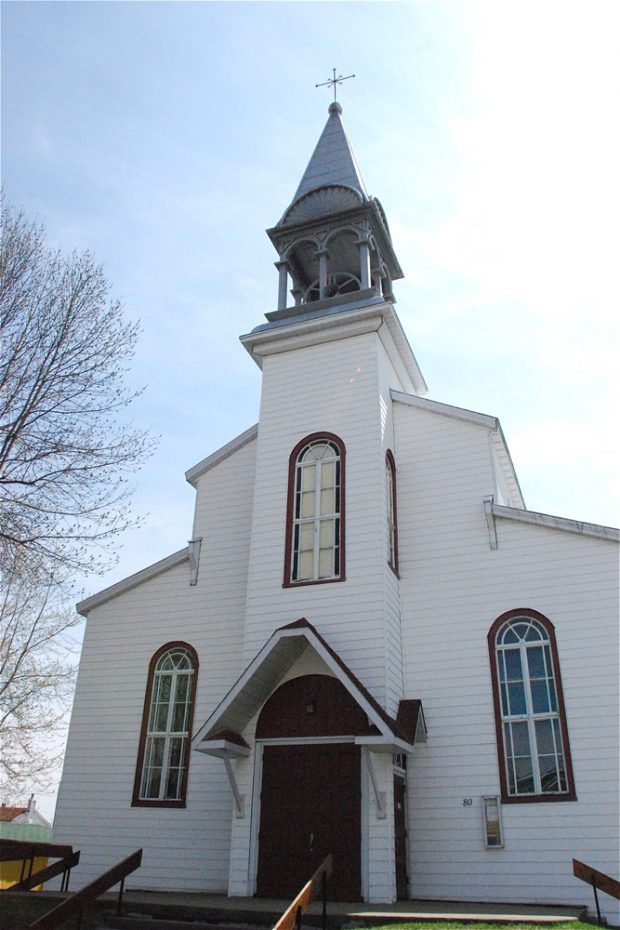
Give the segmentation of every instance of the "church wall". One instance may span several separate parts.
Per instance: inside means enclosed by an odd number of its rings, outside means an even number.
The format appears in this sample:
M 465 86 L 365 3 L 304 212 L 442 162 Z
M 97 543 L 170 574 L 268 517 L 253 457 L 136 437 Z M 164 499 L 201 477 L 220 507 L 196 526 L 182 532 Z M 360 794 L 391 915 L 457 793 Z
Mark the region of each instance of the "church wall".
M 198 584 L 189 586 L 189 563 L 184 563 L 101 605 L 89 613 L 55 827 L 55 841 L 69 843 L 83 850 L 75 887 L 88 881 L 142 844 L 144 848 L 143 865 L 131 880 L 132 886 L 224 892 L 227 888 L 231 813 L 231 791 L 221 761 L 191 751 L 186 809 L 131 807 L 134 778 L 149 662 L 156 650 L 168 641 L 186 641 L 196 649 L 199 659 L 194 728 L 200 726 L 240 674 L 247 557 L 252 498 L 255 443 L 249 444 L 205 474 L 199 481 L 196 534 L 203 536 Z
M 303 616 L 313 623 L 377 698 L 383 700 L 386 692 L 384 611 L 384 538 L 376 529 L 384 524 L 384 473 L 378 466 L 383 457 L 377 391 L 377 336 L 372 333 L 266 357 L 264 367 L 255 497 L 246 618 L 245 663 L 249 662 L 276 628 Z M 283 588 L 285 527 L 289 458 L 292 449 L 306 435 L 327 430 L 341 437 L 346 447 L 346 581 Z M 354 625 L 357 635 L 350 637 Z
M 400 456 L 407 453 L 399 488 L 399 525 L 406 540 L 401 547 L 401 584 L 406 695 L 422 698 L 429 735 L 427 743 L 418 745 L 409 769 L 410 865 L 411 893 L 415 896 L 444 899 L 582 903 L 592 908 L 591 889 L 572 877 L 572 856 L 615 876 L 618 858 L 617 739 L 618 700 L 617 547 L 613 543 L 550 529 L 497 519 L 499 549 L 491 550 L 481 500 L 489 492 L 483 429 L 421 412 L 397 408 L 396 417 Z M 555 626 L 578 801 L 572 802 L 503 804 L 504 849 L 486 849 L 483 842 L 481 796 L 500 794 L 490 670 L 486 636 L 494 620 L 507 610 L 529 606 L 547 616 Z M 613 909 L 607 915 L 617 922 Z

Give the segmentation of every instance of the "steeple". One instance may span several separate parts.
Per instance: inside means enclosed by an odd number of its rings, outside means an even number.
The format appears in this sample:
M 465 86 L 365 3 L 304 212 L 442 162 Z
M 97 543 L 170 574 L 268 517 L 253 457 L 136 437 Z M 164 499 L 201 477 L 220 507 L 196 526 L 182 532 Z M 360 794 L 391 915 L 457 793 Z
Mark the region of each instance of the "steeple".
M 329 118 L 321 135 L 295 194 L 293 201 L 312 190 L 330 184 L 346 185 L 358 191 L 367 200 L 367 193 L 354 155 L 343 127 L 341 118 L 342 108 L 338 102 L 333 102 L 329 108 Z
M 379 201 L 368 194 L 341 120 L 342 106 L 335 100 L 329 107 L 329 117 L 291 203 L 276 226 L 267 231 L 278 253 L 279 287 L 277 312 L 266 314 L 269 320 L 298 315 L 303 304 L 304 311 L 321 310 L 332 305 L 374 299 L 393 301 L 392 281 L 403 276 L 392 245 L 388 224 Z

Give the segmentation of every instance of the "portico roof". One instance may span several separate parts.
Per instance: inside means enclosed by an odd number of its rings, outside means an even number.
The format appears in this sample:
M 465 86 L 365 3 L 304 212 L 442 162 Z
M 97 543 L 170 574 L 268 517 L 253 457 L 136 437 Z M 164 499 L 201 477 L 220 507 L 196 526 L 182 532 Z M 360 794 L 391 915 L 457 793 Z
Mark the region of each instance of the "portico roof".
M 416 739 L 423 741 L 425 737 L 425 728 L 421 702 L 417 700 L 402 701 L 397 720 L 387 713 L 315 628 L 304 617 L 275 631 L 219 705 L 193 737 L 193 747 L 199 751 L 222 756 L 224 733 L 227 755 L 247 754 L 247 745 L 241 734 L 249 722 L 280 683 L 284 676 L 308 646 L 312 647 L 330 671 L 342 684 L 366 714 L 375 730 L 374 734 L 355 737 L 356 743 L 383 752 L 411 752 Z

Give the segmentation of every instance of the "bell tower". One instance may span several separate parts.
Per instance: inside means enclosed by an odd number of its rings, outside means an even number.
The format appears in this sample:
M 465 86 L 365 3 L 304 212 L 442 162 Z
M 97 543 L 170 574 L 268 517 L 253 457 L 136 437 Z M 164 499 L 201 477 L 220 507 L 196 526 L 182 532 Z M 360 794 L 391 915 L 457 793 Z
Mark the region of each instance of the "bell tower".
M 329 117 L 291 203 L 276 226 L 267 231 L 280 257 L 276 263 L 279 273 L 278 303 L 276 312 L 266 314 L 268 320 L 273 321 L 295 316 L 302 312 L 327 309 L 332 305 L 379 297 L 393 302 L 392 281 L 404 277 L 394 251 L 385 214 L 378 199 L 368 194 L 342 124 L 342 106 L 335 100 L 329 107 Z

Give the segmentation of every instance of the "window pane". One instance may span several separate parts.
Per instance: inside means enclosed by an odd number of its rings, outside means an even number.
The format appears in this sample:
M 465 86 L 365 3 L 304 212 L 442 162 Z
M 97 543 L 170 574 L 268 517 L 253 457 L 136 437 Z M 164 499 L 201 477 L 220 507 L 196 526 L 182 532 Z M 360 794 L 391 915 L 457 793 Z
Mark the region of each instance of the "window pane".
M 179 767 L 182 761 L 183 751 L 185 743 L 185 738 L 181 737 L 182 738 L 171 738 L 170 742 L 169 765 L 172 767 Z
M 541 755 L 555 752 L 555 747 L 554 738 L 552 730 L 552 721 L 547 719 L 536 721 L 535 725 L 537 748 L 538 754 Z
M 513 716 L 520 716 L 526 714 L 526 703 L 524 686 L 522 682 L 516 682 L 508 685 L 509 698 L 510 714 Z
M 537 623 L 531 623 L 529 627 L 525 638 L 527 642 L 535 641 L 539 641 L 542 639 L 546 639 L 546 636 L 540 628 Z
M 335 497 L 334 488 L 322 490 L 320 496 L 320 514 L 330 514 L 335 512 Z
M 301 552 L 299 556 L 299 565 L 298 580 L 308 580 L 312 578 L 313 568 L 313 554 L 311 550 L 310 552 Z
M 334 573 L 334 567 L 333 569 L 334 562 L 333 551 L 330 547 L 330 549 L 321 550 L 319 554 L 319 577 L 322 578 L 331 577 Z
M 546 680 L 536 680 L 531 682 L 532 706 L 534 713 L 547 713 L 550 709 L 550 704 Z
M 151 730 L 158 732 L 165 732 L 167 727 L 168 709 L 169 704 L 165 703 L 166 704 L 157 704 L 153 705 L 153 720 L 151 726 Z
M 335 536 L 335 521 L 332 519 L 323 519 L 320 524 L 320 549 L 333 548 Z
M 514 632 L 519 640 L 524 639 L 527 633 L 530 624 L 523 622 L 519 622 L 512 625 L 512 629 L 513 627 Z
M 299 542 L 299 547 L 301 551 L 312 551 L 314 544 L 314 523 L 305 523 L 300 525 Z
M 155 700 L 158 702 L 166 702 L 169 700 L 172 678 L 171 674 L 159 674 L 156 678 L 156 695 Z
M 187 727 L 188 705 L 184 703 L 175 703 L 173 710 L 173 716 L 171 728 L 171 732 L 185 732 Z
M 520 652 L 515 649 L 504 650 L 504 654 L 506 669 L 506 676 L 508 681 L 523 681 L 523 676 Z
M 180 796 L 179 792 L 180 786 L 180 773 L 179 769 L 170 769 L 168 774 L 166 791 L 165 794 L 166 799 L 171 800 L 177 800 Z
M 544 652 L 546 667 L 549 678 L 548 683 L 549 689 L 550 707 L 552 711 L 557 712 L 558 708 L 553 668 L 549 646 L 544 646 Z
M 159 795 L 161 780 L 162 769 L 159 767 L 151 768 L 146 771 L 146 785 L 144 797 L 147 799 L 158 799 Z
M 534 793 L 534 780 L 532 771 L 531 758 L 527 757 L 519 757 L 515 759 L 516 787 L 517 794 Z
M 515 756 L 530 756 L 531 753 L 528 726 L 526 722 L 521 723 L 513 723 L 511 726 L 512 731 L 513 749 Z
M 182 702 L 186 700 L 188 694 L 190 677 L 186 674 L 177 675 L 175 697 L 175 701 Z
M 322 465 L 320 478 L 321 488 L 329 488 L 335 486 L 335 462 L 326 462 Z
M 546 673 L 543 649 L 542 647 L 532 647 L 527 649 L 527 659 L 530 678 L 546 678 Z
M 302 492 L 301 513 L 302 518 L 311 517 L 315 515 L 315 491 L 308 491 L 303 493 Z
M 315 466 L 310 467 L 308 466 L 301 469 L 301 488 L 303 491 L 314 490 L 315 484 Z

